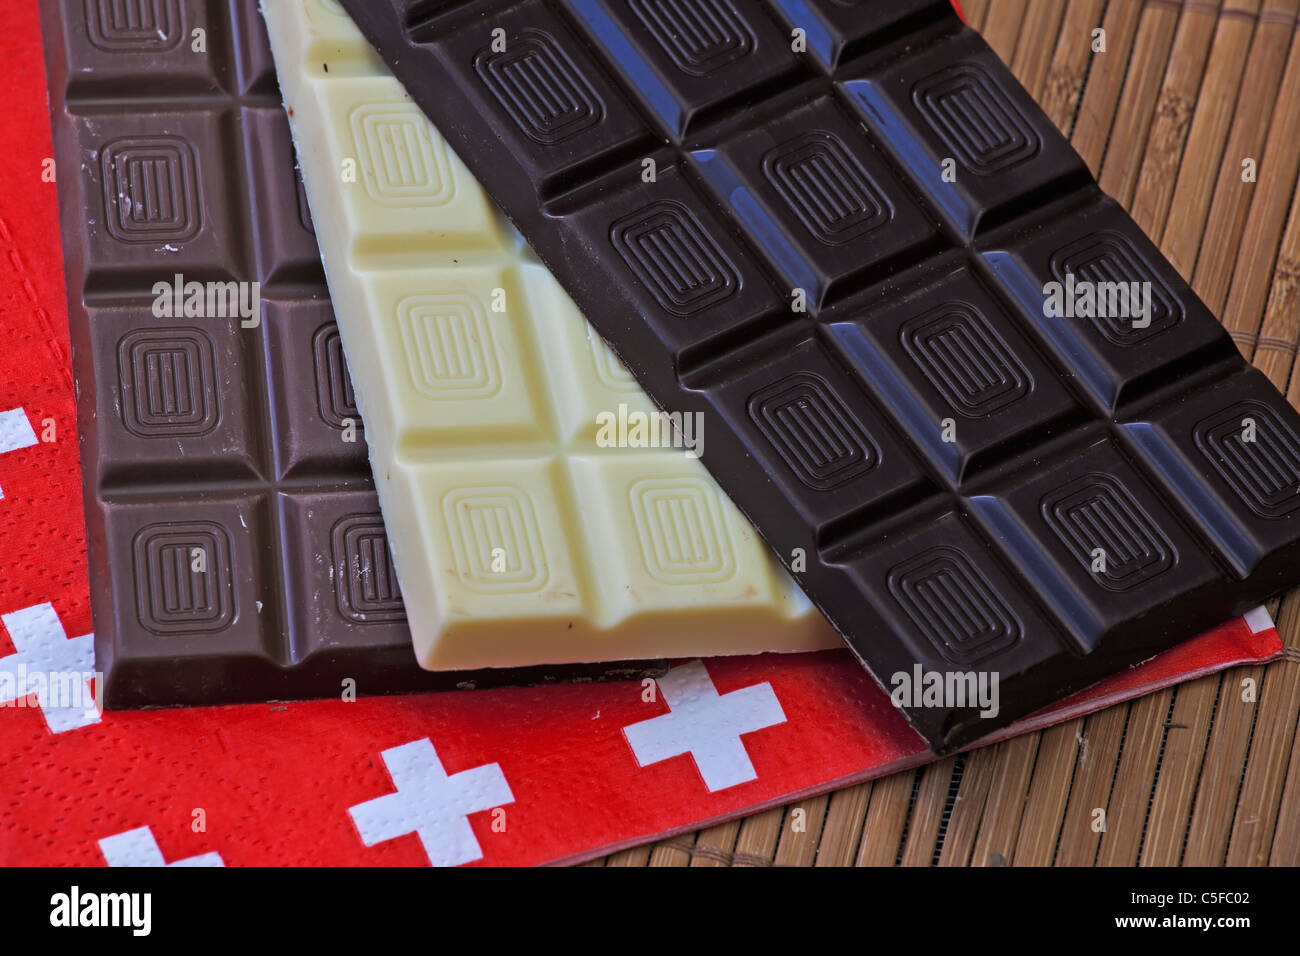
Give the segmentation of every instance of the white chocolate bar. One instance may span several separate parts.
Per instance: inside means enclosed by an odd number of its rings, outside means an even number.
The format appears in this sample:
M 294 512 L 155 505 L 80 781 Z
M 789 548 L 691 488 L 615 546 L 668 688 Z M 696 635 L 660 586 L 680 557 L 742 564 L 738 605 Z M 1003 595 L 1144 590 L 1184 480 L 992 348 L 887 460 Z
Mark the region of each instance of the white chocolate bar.
M 648 439 L 657 410 L 377 57 L 334 0 L 266 0 L 264 13 L 343 344 L 366 429 L 369 454 L 418 658 L 426 669 L 457 669 L 812 650 L 842 646 L 831 628 L 770 556 L 760 538 L 699 463 L 680 447 L 682 435 L 707 442 L 708 434 L 660 430 L 661 447 L 630 447 Z

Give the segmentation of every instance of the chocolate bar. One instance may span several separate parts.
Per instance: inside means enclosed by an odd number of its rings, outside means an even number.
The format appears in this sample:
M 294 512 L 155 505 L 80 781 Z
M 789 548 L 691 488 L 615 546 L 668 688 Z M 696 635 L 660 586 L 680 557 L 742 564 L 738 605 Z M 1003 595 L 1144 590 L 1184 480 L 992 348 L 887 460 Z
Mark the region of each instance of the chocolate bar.
M 803 596 L 691 452 L 706 434 L 663 426 L 653 406 L 389 73 L 345 14 L 313 0 L 285 0 L 265 6 L 268 30 L 345 352 L 349 359 L 376 483 L 419 661 L 428 668 L 447 669 L 820 649 L 841 646 L 832 629 Z
M 1211 314 L 1127 215 L 1098 189 L 1082 162 L 988 47 L 943 2 L 845 3 L 840 0 L 363 0 L 341 0 L 361 30 L 659 406 L 707 420 L 703 462 L 934 750 L 948 752 L 1254 605 L 1300 580 L 1300 418 L 1263 376 L 1248 367 Z M 961 691 L 996 676 L 998 706 L 974 707 Z
M 365 434 L 331 308 L 261 20 L 253 4 L 67 2 L 42 6 L 79 412 L 96 659 L 107 707 L 258 701 L 577 679 L 627 678 L 662 672 L 662 660 L 432 673 L 418 666 L 365 452 Z

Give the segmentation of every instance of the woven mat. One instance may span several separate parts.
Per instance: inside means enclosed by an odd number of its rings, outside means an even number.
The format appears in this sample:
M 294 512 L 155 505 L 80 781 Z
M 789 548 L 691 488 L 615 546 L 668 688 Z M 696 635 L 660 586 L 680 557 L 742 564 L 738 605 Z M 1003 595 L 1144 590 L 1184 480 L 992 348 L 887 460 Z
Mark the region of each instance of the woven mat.
M 1300 594 L 1298 589 L 1270 606 L 1287 649 L 1286 660 L 1211 676 L 1039 732 L 925 767 L 594 861 L 591 866 L 952 865 L 1300 865 Z M 1300 376 L 1292 376 L 1300 333 L 1300 203 L 1293 207 L 1300 167 L 1300 0 L 962 0 L 965 14 L 1074 144 L 1107 192 L 1123 203 L 1231 332 L 1242 352 L 1299 406 Z M 1243 182 L 1244 166 L 1255 166 L 1255 182 Z M 1102 29 L 1105 52 L 1093 50 Z

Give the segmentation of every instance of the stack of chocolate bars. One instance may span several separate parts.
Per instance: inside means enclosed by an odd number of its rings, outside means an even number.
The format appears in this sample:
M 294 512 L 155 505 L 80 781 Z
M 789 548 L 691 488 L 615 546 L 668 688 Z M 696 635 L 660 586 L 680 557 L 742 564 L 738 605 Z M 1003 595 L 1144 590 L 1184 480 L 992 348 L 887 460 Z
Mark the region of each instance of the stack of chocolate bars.
M 897 700 L 934 753 L 953 751 L 1300 583 L 1300 416 L 1243 360 L 1222 328 L 947 0 L 263 0 L 87 2 L 64 0 L 43 9 L 80 418 L 97 660 L 109 708 L 196 704 L 659 675 L 672 658 L 849 647 L 881 685 L 917 671 L 950 688 L 996 679 L 1001 703 L 992 715 L 973 699 Z

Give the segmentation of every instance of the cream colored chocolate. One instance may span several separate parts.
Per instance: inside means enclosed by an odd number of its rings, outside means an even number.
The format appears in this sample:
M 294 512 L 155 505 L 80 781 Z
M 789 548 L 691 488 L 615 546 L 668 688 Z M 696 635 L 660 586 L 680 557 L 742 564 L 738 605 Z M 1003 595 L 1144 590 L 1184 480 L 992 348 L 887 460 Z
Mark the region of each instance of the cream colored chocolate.
M 679 448 L 607 447 L 607 438 L 633 440 L 655 408 L 376 56 L 334 0 L 269 0 L 264 11 L 343 344 L 366 429 L 370 457 L 419 661 L 429 669 L 450 669 L 821 649 L 841 646 L 833 631 L 769 555 L 757 534 L 699 464 Z

